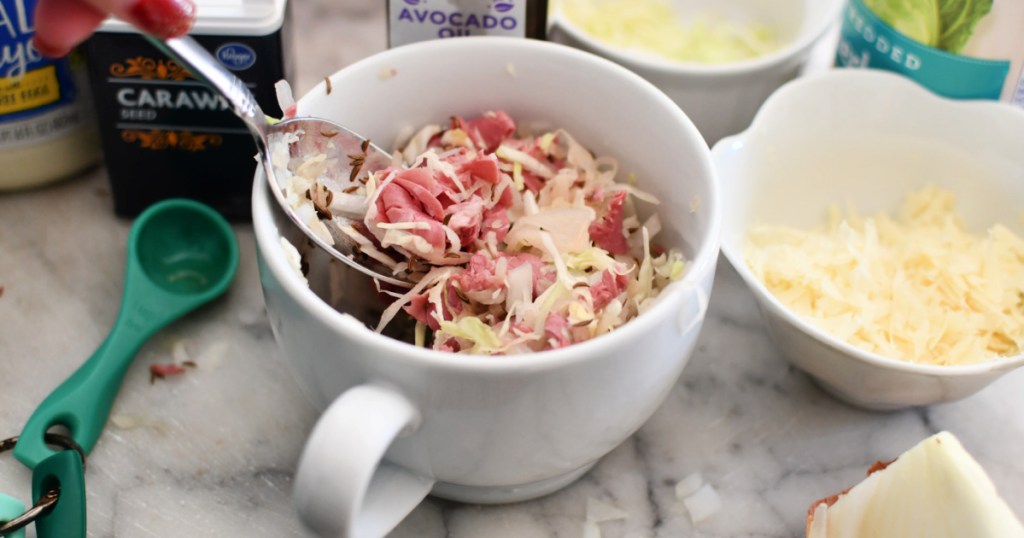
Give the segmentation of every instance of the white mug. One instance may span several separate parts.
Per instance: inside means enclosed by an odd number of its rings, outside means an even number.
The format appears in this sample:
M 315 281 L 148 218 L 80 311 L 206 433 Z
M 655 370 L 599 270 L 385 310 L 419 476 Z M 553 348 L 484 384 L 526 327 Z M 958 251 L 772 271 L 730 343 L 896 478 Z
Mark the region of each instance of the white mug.
M 308 440 L 296 476 L 294 498 L 299 515 L 308 526 L 323 536 L 382 536 L 400 522 L 428 493 L 449 499 L 481 503 L 515 502 L 545 495 L 572 482 L 633 433 L 653 414 L 676 382 L 690 356 L 705 315 L 718 253 L 720 203 L 708 148 L 687 116 L 667 97 L 640 77 L 606 60 L 557 44 L 510 38 L 458 38 L 397 48 L 371 57 L 339 71 L 298 101 L 298 114 L 328 117 L 388 148 L 402 132 L 429 123 L 445 122 L 450 115 L 474 116 L 488 110 L 503 109 L 522 124 L 564 128 L 593 152 L 618 158 L 623 173 L 634 172 L 640 188 L 660 197 L 661 242 L 682 249 L 688 261 L 686 275 L 663 290 L 657 305 L 613 332 L 566 348 L 527 355 L 490 357 L 455 355 L 419 348 L 368 329 L 373 313 L 345 312 L 345 295 L 373 292 L 370 280 L 341 273 L 317 251 L 310 250 L 309 284 L 293 269 L 281 245 L 281 236 L 296 232 L 278 219 L 280 212 L 259 170 L 254 184 L 253 215 L 265 301 L 276 339 L 290 368 L 313 403 L 325 411 Z

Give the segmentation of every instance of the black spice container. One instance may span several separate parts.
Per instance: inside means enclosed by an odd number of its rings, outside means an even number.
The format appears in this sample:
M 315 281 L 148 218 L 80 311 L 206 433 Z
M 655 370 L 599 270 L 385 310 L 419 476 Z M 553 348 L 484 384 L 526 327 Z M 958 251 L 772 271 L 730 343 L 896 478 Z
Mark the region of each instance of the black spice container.
M 221 97 L 156 49 L 130 27 L 116 20 L 108 20 L 84 46 L 106 165 L 110 179 L 115 211 L 120 216 L 135 216 L 154 202 L 173 197 L 183 197 L 205 202 L 231 220 L 248 220 L 256 150 L 252 136 Z M 281 117 L 273 85 L 280 79 L 290 79 L 290 23 L 287 0 L 242 0 L 232 3 L 198 0 L 197 7 L 198 18 L 190 34 L 227 68 L 246 82 L 266 114 Z
M 387 4 L 389 48 L 425 40 L 465 36 L 488 35 L 546 39 L 548 0 L 385 0 Z

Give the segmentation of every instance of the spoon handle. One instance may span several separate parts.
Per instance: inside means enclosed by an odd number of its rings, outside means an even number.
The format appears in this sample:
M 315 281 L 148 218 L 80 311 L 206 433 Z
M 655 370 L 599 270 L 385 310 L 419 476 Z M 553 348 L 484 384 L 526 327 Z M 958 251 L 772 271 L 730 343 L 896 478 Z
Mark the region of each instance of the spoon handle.
M 192 38 L 187 36 L 162 40 L 147 34 L 143 34 L 154 46 L 186 68 L 197 78 L 213 87 L 227 100 L 236 115 L 240 117 L 261 145 L 266 137 L 265 127 L 266 118 L 255 97 L 242 80 L 223 67 L 211 54 Z

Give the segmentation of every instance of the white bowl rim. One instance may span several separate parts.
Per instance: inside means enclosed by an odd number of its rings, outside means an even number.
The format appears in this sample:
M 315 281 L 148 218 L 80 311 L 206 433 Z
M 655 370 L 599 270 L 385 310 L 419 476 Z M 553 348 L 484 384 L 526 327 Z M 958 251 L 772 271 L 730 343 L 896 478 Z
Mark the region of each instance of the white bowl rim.
M 979 363 L 964 365 L 931 365 L 899 360 L 866 350 L 839 339 L 793 312 L 774 296 L 749 269 L 741 252 L 737 252 L 723 235 L 720 241 L 720 249 L 729 262 L 761 302 L 765 302 L 789 323 L 820 342 L 868 364 L 905 372 L 941 377 L 978 375 L 1009 371 L 1024 365 L 1024 352 L 1012 356 L 995 358 Z M 712 147 L 712 160 L 727 147 L 739 143 L 745 146 L 755 139 L 754 134 L 776 103 L 789 93 L 812 91 L 821 91 L 813 88 L 862 82 L 871 86 L 877 84 L 870 79 L 891 83 L 910 98 L 940 109 L 947 108 L 987 110 L 996 110 L 1000 113 L 1017 114 L 1024 125 L 1024 110 L 1000 102 L 976 100 L 959 101 L 939 96 L 901 75 L 876 69 L 832 69 L 827 71 L 800 77 L 782 86 L 768 98 L 746 130 L 723 138 Z
M 827 16 L 822 17 L 823 25 L 806 32 L 801 32 L 796 39 L 791 39 L 782 47 L 768 54 L 745 60 L 722 64 L 705 64 L 693 62 L 682 62 L 638 53 L 608 45 L 584 31 L 562 13 L 562 7 L 558 4 L 551 12 L 549 25 L 563 30 L 592 49 L 627 66 L 634 66 L 668 75 L 680 75 L 711 76 L 718 75 L 735 76 L 767 70 L 798 58 L 813 47 L 832 27 L 838 24 L 845 0 L 813 0 L 832 2 Z
M 675 315 L 671 303 L 681 300 L 679 296 L 701 288 L 700 282 L 716 265 L 719 252 L 722 211 L 719 183 L 709 150 L 699 154 L 702 167 L 708 171 L 708 189 L 711 200 L 702 200 L 701 207 L 709 212 L 707 232 L 703 236 L 684 276 L 664 289 L 655 305 L 623 326 L 593 339 L 558 349 L 493 358 L 484 356 L 447 353 L 419 347 L 374 332 L 350 315 L 340 313 L 321 299 L 301 280 L 286 260 L 267 204 L 276 203 L 269 195 L 261 167 L 257 168 L 252 196 L 254 233 L 264 261 L 289 296 L 331 328 L 380 351 L 394 360 L 414 362 L 452 370 L 499 373 L 511 371 L 545 371 L 588 360 L 590 356 L 600 354 L 600 348 L 633 332 L 642 332 L 663 317 Z M 392 48 L 360 60 L 331 75 L 331 79 L 342 71 L 371 68 L 379 64 L 388 65 L 397 58 L 413 55 L 442 55 L 464 46 L 472 39 L 471 46 L 497 48 L 518 47 L 539 54 L 560 55 L 578 62 L 583 62 L 629 80 L 652 99 L 660 103 L 667 116 L 678 122 L 696 144 L 703 145 L 704 141 L 694 124 L 671 99 L 642 77 L 611 61 L 584 51 L 548 42 L 507 37 L 476 36 L 426 42 Z M 325 81 L 321 81 L 298 101 L 325 91 Z

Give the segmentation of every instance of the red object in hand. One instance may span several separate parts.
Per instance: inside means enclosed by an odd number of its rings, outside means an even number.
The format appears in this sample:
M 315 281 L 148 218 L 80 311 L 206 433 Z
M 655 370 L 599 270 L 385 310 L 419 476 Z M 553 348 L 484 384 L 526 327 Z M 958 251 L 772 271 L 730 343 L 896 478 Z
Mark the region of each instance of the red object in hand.
M 195 20 L 197 10 L 191 0 L 38 0 L 35 13 L 35 28 L 34 45 L 37 51 L 48 57 L 64 56 L 90 36 L 109 14 L 128 21 L 140 29 L 162 39 L 182 36 L 188 32 Z
M 129 16 L 132 23 L 148 33 L 163 39 L 182 36 L 188 32 L 194 22 L 196 9 L 190 0 L 138 0 L 128 11 Z

